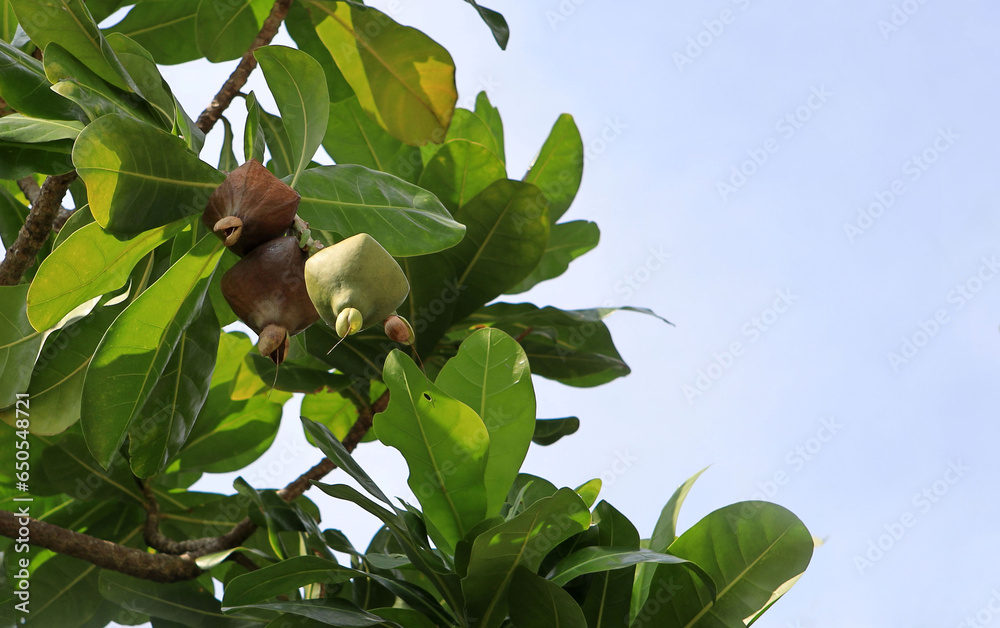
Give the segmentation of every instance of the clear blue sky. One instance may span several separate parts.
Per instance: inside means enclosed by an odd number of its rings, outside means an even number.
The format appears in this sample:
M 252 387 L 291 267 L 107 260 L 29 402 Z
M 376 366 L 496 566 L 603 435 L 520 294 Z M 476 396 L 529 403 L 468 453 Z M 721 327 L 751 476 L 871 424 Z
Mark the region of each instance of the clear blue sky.
M 566 218 L 597 220 L 603 243 L 562 277 L 523 295 L 538 303 L 576 309 L 607 304 L 649 306 L 678 326 L 623 312 L 608 322 L 633 374 L 604 387 L 581 391 L 537 380 L 540 417 L 578 415 L 581 432 L 547 449 L 532 449 L 524 468 L 568 487 L 604 475 L 604 497 L 626 513 L 648 536 L 661 506 L 679 483 L 708 464 L 680 519 L 684 528 L 717 507 L 764 494 L 797 513 L 815 535 L 828 538 L 802 580 L 758 625 L 785 628 L 1000 625 L 1000 516 L 997 457 L 1000 348 L 1000 250 L 997 68 L 1000 64 L 1000 8 L 982 0 L 896 0 L 821 2 L 721 0 L 705 3 L 610 3 L 604 0 L 540 0 L 530 3 L 486 2 L 504 13 L 513 30 L 508 51 L 499 51 L 471 7 L 457 0 L 374 2 L 401 22 L 421 28 L 448 48 L 456 59 L 461 103 L 468 105 L 484 87 L 504 117 L 510 176 L 523 174 L 559 113 L 573 113 L 590 150 L 580 194 Z M 244 475 L 255 486 L 280 486 L 313 463 L 314 452 L 298 452 L 302 439 L 295 406 L 288 408 L 278 444 Z M 176 66 L 165 73 L 192 115 L 206 104 L 234 64 Z M 408 495 L 405 469 L 396 452 L 375 444 L 362 447 L 357 457 L 390 494 Z M 313 494 L 331 527 L 343 528 L 360 545 L 376 528 L 375 520 Z M 230 492 L 232 477 L 226 474 L 199 485 Z M 215 162 L 220 139 L 213 134 L 202 158 Z M 250 85 L 266 92 L 259 74 Z M 230 118 L 241 126 L 240 106 Z

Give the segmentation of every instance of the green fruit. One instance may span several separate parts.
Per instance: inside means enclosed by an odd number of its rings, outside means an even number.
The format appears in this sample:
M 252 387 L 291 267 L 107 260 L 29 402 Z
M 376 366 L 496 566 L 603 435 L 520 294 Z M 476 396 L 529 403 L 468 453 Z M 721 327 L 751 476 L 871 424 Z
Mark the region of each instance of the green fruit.
M 360 233 L 319 251 L 307 260 L 304 273 L 306 289 L 316 309 L 325 322 L 336 330 L 342 338 L 383 321 L 395 312 L 409 293 L 409 284 L 402 270 L 389 253 L 368 234 Z

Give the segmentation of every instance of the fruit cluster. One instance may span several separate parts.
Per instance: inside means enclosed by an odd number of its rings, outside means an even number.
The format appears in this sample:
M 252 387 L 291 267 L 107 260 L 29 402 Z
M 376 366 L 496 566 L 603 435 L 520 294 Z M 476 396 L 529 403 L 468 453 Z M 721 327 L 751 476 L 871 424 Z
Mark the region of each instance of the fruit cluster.
M 308 256 L 296 237 L 287 234 L 293 225 L 300 196 L 257 161 L 250 160 L 229 174 L 227 178 L 212 194 L 202 216 L 203 222 L 241 259 L 221 278 L 222 293 L 236 315 L 259 335 L 258 350 L 277 364 L 283 361 L 288 351 L 289 337 L 301 332 L 322 317 L 343 338 L 381 322 L 390 339 L 405 344 L 413 343 L 413 328 L 394 312 L 408 295 L 409 285 L 403 272 L 391 255 L 368 234 L 360 233 Z

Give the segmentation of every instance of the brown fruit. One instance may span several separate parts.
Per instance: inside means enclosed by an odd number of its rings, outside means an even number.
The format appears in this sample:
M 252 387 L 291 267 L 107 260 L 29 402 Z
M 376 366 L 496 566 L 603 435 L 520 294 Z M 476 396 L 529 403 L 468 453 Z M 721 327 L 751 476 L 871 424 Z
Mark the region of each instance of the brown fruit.
M 203 213 L 202 221 L 211 230 L 215 232 L 235 254 L 242 256 L 261 244 L 283 235 L 292 224 L 300 198 L 299 194 L 275 176 L 256 160 L 250 160 L 231 172 L 223 183 L 213 192 Z
M 296 237 L 287 236 L 275 239 L 256 247 L 226 272 L 221 281 L 222 293 L 237 316 L 259 335 L 258 350 L 277 364 L 283 361 L 287 352 L 289 336 L 297 334 L 319 319 L 319 315 L 309 298 L 304 281 L 304 267 L 307 256 L 299 247 Z

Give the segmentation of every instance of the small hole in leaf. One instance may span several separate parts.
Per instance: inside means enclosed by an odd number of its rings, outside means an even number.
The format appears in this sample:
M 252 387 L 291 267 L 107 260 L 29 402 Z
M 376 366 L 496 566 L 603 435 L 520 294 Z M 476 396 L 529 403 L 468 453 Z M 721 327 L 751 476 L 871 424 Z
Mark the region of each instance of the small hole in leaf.
M 423 396 L 427 401 L 431 401 L 432 400 L 430 395 L 429 394 L 425 392 L 424 394 L 423 392 Z

